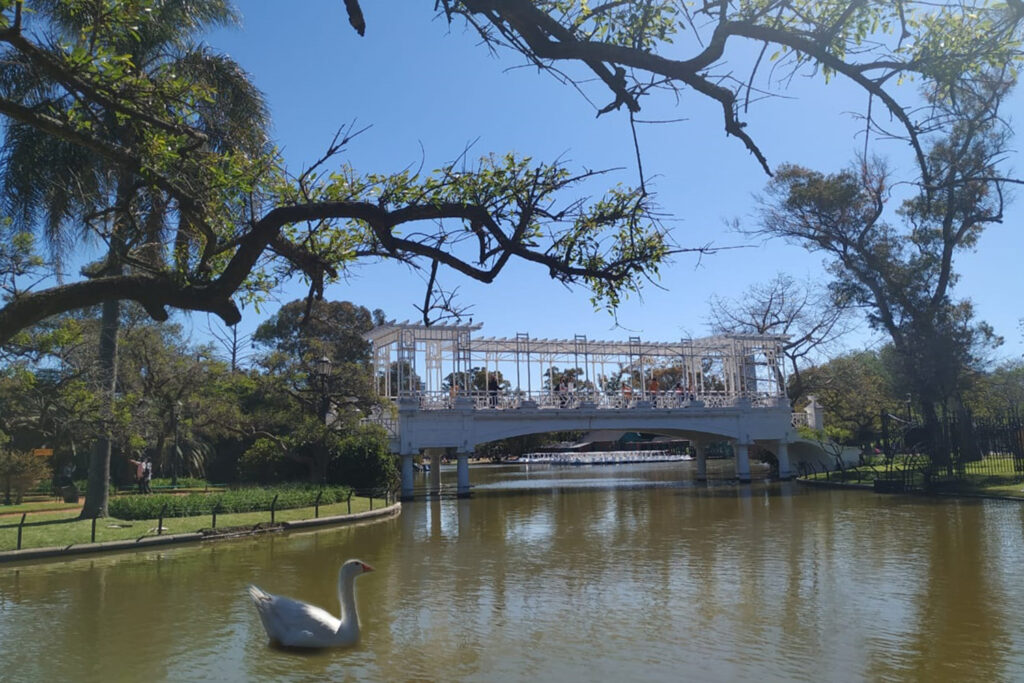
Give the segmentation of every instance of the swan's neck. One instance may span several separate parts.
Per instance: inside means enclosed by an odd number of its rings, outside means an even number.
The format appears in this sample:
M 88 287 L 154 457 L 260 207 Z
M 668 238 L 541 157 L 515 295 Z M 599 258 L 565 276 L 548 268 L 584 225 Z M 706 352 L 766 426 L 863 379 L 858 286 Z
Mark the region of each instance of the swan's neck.
M 344 575 L 339 577 L 338 592 L 339 590 L 340 613 L 340 622 L 339 631 L 353 628 L 358 628 L 359 625 L 355 594 L 355 575 Z

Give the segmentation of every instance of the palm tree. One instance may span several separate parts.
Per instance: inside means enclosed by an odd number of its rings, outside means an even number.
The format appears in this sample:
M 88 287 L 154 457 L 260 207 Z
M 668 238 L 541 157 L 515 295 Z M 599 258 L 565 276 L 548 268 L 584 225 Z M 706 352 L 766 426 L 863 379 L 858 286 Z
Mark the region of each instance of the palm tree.
M 52 51 L 62 44 L 128 57 L 126 70 L 151 87 L 136 100 L 161 116 L 191 130 L 209 151 L 258 153 L 265 148 L 268 113 L 262 97 L 236 62 L 197 43 L 194 37 L 214 27 L 233 25 L 238 18 L 229 0 L 165 0 L 134 16 L 130 28 L 103 30 L 118 14 L 104 3 L 77 3 L 74 8 L 60 0 L 41 0 L 33 4 L 35 16 L 44 22 Z M 11 121 L 4 130 L 4 151 L 0 163 L 0 194 L 16 227 L 43 233 L 58 264 L 62 262 L 72 244 L 84 238 L 106 244 L 105 257 L 86 267 L 86 274 L 93 277 L 121 274 L 129 270 L 164 272 L 188 245 L 189 222 L 166 193 L 146 182 L 133 171 L 76 144 L 60 139 L 32 126 Z M 72 94 L 14 51 L 0 68 L 0 91 L 39 111 L 66 114 L 77 104 Z M 121 305 L 114 300 L 103 305 L 96 375 L 111 417 L 117 383 L 117 343 Z M 83 517 L 106 516 L 110 474 L 111 440 L 108 429 L 92 452 Z M 112 111 L 91 111 L 96 119 L 92 132 L 129 149 L 137 138 L 136 121 Z

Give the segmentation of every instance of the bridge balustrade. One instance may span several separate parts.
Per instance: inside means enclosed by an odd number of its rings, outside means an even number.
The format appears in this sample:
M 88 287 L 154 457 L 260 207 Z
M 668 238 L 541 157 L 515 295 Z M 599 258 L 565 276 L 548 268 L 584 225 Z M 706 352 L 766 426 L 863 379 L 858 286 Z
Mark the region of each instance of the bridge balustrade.
M 476 410 L 509 410 L 529 408 L 542 409 L 672 409 L 685 408 L 778 407 L 787 402 L 785 398 L 768 394 L 712 392 L 706 392 L 699 395 L 673 392 L 660 392 L 656 394 L 610 394 L 587 390 L 561 393 L 545 391 L 533 392 L 500 390 L 496 393 L 483 390 L 465 392 L 435 391 L 410 392 L 393 401 L 413 401 L 420 410 L 450 410 L 465 404 Z

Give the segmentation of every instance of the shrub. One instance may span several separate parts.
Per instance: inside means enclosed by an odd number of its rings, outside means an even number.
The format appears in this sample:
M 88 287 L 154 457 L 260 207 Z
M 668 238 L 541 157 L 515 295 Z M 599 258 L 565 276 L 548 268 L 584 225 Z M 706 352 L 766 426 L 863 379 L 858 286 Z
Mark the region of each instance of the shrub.
M 181 488 L 204 489 L 208 487 L 208 482 L 204 479 L 189 477 L 179 477 L 176 484 L 177 488 Z M 173 479 L 166 477 L 162 478 L 153 478 L 151 481 L 151 487 L 169 487 Z
M 25 493 L 32 489 L 42 481 L 50 480 L 50 469 L 45 459 L 33 455 L 27 452 L 0 450 L 0 484 L 3 488 L 4 495 L 3 504 L 21 503 Z
M 387 436 L 381 429 L 371 428 L 362 428 L 338 441 L 334 446 L 331 459 L 327 471 L 327 482 L 347 484 L 358 490 L 382 489 L 392 487 L 399 477 L 394 457 L 389 453 Z
M 351 489 L 343 486 L 324 487 L 302 486 L 295 485 L 270 488 L 248 488 L 212 493 L 193 493 L 185 495 L 162 494 L 118 496 L 109 500 L 108 511 L 111 516 L 125 520 L 156 519 L 166 506 L 164 515 L 168 517 L 181 517 L 211 514 L 215 508 L 221 513 L 269 511 L 275 496 L 278 496 L 276 510 L 304 507 L 312 507 L 321 491 L 320 504 L 324 505 L 346 501 L 351 494 Z
M 242 456 L 238 463 L 241 480 L 264 484 L 299 479 L 308 479 L 308 474 L 301 465 L 285 457 L 279 445 L 271 439 L 265 438 L 260 438 L 251 445 Z

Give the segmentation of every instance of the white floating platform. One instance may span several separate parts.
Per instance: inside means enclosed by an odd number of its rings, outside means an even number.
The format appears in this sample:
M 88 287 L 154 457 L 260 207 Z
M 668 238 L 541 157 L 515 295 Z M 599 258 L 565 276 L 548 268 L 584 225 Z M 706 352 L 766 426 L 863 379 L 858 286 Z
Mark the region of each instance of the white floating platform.
M 606 452 L 588 452 L 584 453 L 568 452 L 542 453 L 528 453 L 511 462 L 526 464 L 578 465 L 606 465 L 688 461 L 694 459 L 692 455 L 671 454 L 666 451 L 608 451 Z

